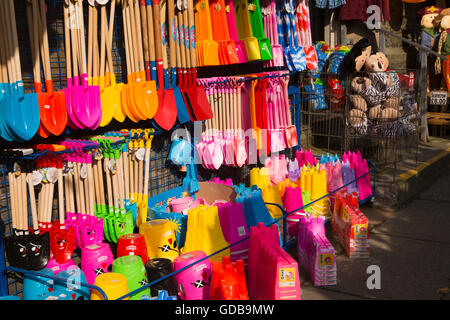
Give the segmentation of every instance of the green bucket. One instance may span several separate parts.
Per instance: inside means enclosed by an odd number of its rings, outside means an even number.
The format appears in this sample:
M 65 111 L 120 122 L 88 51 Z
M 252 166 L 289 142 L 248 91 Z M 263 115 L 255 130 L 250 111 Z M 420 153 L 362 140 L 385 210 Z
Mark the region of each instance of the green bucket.
M 129 292 L 136 290 L 148 284 L 148 280 L 145 267 L 140 256 L 132 255 L 120 257 L 114 260 L 113 265 L 112 272 L 123 274 L 127 279 Z M 144 295 L 151 296 L 150 288 L 148 287 L 137 292 L 129 297 L 130 300 L 139 300 Z

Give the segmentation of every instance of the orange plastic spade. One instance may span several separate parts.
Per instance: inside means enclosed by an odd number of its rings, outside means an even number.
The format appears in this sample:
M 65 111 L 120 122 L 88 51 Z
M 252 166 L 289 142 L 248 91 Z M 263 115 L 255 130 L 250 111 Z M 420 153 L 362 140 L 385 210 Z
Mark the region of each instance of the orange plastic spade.
M 221 64 L 232 64 L 239 63 L 239 59 L 237 53 L 234 41 L 230 39 L 225 8 L 225 0 L 210 0 L 210 7 L 212 27 L 214 40 L 218 41 L 219 45 L 219 59 L 221 60 Z
M 159 103 L 157 93 L 156 82 L 146 78 L 146 73 L 143 52 L 144 51 L 143 44 L 143 36 L 147 41 L 147 16 L 143 14 L 142 19 L 140 13 L 145 13 L 144 11 L 140 11 L 137 0 L 134 0 L 134 22 L 135 27 L 134 38 L 136 43 L 134 47 L 137 49 L 139 61 L 138 66 L 138 70 L 140 81 L 140 87 L 141 94 L 136 96 L 136 101 L 140 108 L 140 112 L 148 119 L 152 119 L 155 115 L 157 111 Z M 133 15 L 132 17 L 132 23 L 133 21 Z
M 132 74 L 133 64 L 130 50 L 130 46 L 129 31 L 130 25 L 128 17 L 128 12 L 129 8 L 126 4 L 127 1 L 123 1 L 122 4 L 123 24 L 124 32 L 124 39 L 126 55 L 127 79 L 127 84 L 122 88 L 121 95 L 121 99 L 122 107 L 127 117 L 131 120 L 136 123 L 141 119 L 135 115 L 133 111 L 132 99 L 130 98 L 131 92 L 130 94 L 130 89 L 133 83 L 133 78 Z

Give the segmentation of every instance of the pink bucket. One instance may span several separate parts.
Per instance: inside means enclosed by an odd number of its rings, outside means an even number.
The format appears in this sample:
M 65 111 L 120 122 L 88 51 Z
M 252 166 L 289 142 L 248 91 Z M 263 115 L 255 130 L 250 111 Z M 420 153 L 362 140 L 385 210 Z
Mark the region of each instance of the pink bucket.
M 177 282 L 178 290 L 178 295 L 181 300 L 208 300 L 210 296 L 211 266 L 209 259 L 206 259 L 176 274 L 175 278 Z M 206 257 L 206 254 L 202 251 L 194 251 L 185 253 L 175 258 L 173 262 L 174 271 L 180 270 L 186 266 Z
M 74 263 L 72 259 L 69 259 L 66 263 L 62 264 L 58 263 L 54 258 L 51 258 L 48 263 L 46 267 L 47 268 L 51 269 L 55 275 L 59 273 L 60 272 L 70 269 L 78 269 L 78 266 Z
M 193 198 L 191 197 L 183 197 L 181 198 L 175 198 L 170 201 L 170 204 L 172 208 L 172 212 L 174 212 L 181 213 L 184 209 L 188 209 L 193 201 Z
M 92 245 L 82 248 L 81 255 L 81 270 L 85 273 L 86 279 L 88 283 L 93 285 L 97 276 L 103 273 L 109 272 L 108 268 L 113 264 L 114 258 L 111 250 L 108 244 L 103 243 Z

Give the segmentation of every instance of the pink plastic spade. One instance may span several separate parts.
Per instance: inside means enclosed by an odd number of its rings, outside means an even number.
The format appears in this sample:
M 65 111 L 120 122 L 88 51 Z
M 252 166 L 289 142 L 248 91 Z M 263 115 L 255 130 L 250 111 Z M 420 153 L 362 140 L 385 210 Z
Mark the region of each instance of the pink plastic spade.
M 226 8 L 226 14 L 230 38 L 234 41 L 237 55 L 239 60 L 239 63 L 244 63 L 248 62 L 247 53 L 246 55 L 245 45 L 243 41 L 238 39 L 237 31 L 236 26 L 235 16 L 233 0 L 225 0 Z
M 81 77 L 81 86 L 75 85 L 74 95 L 75 95 L 72 106 L 77 119 L 85 126 L 93 130 L 99 126 L 101 120 L 102 114 L 100 95 L 100 90 L 99 86 L 88 86 L 88 80 L 84 32 L 82 1 L 77 2 L 78 10 L 75 10 L 75 15 L 80 24 L 80 28 L 78 36 L 79 46 L 81 53 L 81 68 L 82 72 Z

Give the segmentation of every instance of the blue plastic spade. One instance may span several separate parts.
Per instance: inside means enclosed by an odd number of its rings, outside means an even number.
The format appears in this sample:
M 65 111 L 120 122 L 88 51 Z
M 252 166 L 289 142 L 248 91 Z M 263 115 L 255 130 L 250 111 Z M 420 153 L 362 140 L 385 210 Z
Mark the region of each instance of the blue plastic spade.
M 16 92 L 4 97 L 5 107 L 5 116 L 7 125 L 13 135 L 18 137 L 21 140 L 27 141 L 33 138 L 37 132 L 40 122 L 40 115 L 39 110 L 38 97 L 36 93 L 24 94 L 23 87 L 23 81 L 18 81 Z

